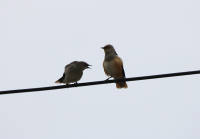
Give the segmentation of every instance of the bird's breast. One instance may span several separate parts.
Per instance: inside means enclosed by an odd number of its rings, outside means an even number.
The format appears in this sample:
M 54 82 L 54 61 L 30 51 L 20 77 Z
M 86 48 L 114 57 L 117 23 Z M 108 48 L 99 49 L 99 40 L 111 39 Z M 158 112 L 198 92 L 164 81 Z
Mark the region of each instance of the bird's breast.
M 104 65 L 103 63 L 104 68 L 108 75 L 113 76 L 111 77 L 116 77 L 118 74 L 118 69 L 117 69 L 115 64 L 115 60 L 110 60 L 112 61 L 104 61 Z

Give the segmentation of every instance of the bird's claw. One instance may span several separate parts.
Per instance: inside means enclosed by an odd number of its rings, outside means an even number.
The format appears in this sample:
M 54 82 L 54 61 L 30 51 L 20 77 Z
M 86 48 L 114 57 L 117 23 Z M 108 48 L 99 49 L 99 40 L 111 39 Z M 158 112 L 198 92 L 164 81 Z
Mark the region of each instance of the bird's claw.
M 78 83 L 76 82 L 74 84 L 77 88 Z
M 107 85 L 108 80 L 112 77 L 111 76 L 105 80 L 105 81 Z

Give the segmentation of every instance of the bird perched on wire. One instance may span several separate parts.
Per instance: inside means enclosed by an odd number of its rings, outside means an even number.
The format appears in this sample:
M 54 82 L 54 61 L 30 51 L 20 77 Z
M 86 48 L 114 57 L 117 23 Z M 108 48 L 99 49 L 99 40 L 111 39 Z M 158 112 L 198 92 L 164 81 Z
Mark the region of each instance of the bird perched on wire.
M 125 77 L 125 73 L 123 67 L 123 63 L 122 59 L 118 56 L 113 46 L 109 44 L 101 48 L 104 49 L 105 54 L 105 58 L 103 62 L 103 66 L 105 74 L 108 76 L 111 76 L 106 80 L 109 80 L 112 76 L 115 80 L 120 79 L 124 79 Z M 126 88 L 128 87 L 125 81 L 121 82 L 116 82 L 116 87 L 121 89 L 122 88 Z
M 62 77 L 55 82 L 56 83 L 65 83 L 67 85 L 71 83 L 74 83 L 74 81 L 77 85 L 77 80 L 78 82 L 81 78 L 83 74 L 83 71 L 88 68 L 91 68 L 88 66 L 92 66 L 83 61 L 74 61 L 69 64 L 65 66 L 65 69 Z

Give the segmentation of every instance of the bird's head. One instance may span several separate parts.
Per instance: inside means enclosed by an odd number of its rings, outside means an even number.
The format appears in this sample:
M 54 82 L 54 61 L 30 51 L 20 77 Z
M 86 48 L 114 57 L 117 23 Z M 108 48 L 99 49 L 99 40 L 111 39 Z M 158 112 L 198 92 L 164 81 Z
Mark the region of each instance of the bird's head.
M 114 53 L 116 54 L 116 52 L 113 46 L 109 44 L 107 45 L 106 45 L 103 47 L 100 48 L 104 49 L 105 54 Z
M 83 70 L 88 69 L 86 68 L 91 68 L 88 66 L 92 66 L 87 63 L 83 61 L 80 61 L 78 65 L 80 69 L 81 68 Z

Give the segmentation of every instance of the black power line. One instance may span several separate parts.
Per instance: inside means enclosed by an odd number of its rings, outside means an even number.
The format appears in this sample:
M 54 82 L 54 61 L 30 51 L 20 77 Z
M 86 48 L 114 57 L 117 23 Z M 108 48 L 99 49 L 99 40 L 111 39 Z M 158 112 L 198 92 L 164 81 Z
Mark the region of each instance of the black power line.
M 4 91 L 0 91 L 0 95 L 5 94 L 19 93 L 26 92 L 41 91 L 50 90 L 66 88 L 78 87 L 85 86 L 93 85 L 104 84 L 119 82 L 124 81 L 133 81 L 144 80 L 160 78 L 172 77 L 179 76 L 189 75 L 196 74 L 200 74 L 200 70 L 196 71 L 191 71 L 185 72 L 173 73 L 165 74 L 155 75 L 147 76 L 137 77 L 122 79 L 115 81 L 116 80 L 100 81 L 90 82 L 74 84 L 66 85 L 68 86 L 64 85 L 55 86 L 47 87 L 34 88 L 26 89 L 12 90 Z

